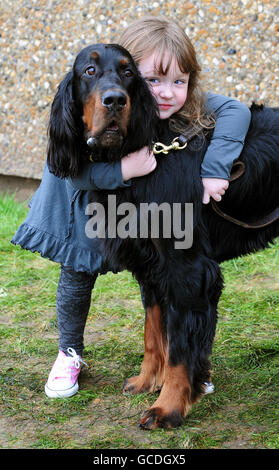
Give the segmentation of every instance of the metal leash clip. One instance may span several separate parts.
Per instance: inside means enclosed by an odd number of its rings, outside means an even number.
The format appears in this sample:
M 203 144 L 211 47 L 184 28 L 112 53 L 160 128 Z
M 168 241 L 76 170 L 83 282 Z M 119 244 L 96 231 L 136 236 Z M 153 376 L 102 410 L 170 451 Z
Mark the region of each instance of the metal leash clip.
M 175 137 L 177 138 L 174 138 L 170 145 L 168 146 L 160 142 L 155 143 L 153 146 L 153 153 L 156 154 L 165 153 L 163 154 L 168 154 L 170 150 L 180 150 L 185 149 L 188 143 L 187 139 L 186 141 L 182 146 L 179 142 L 179 137 Z

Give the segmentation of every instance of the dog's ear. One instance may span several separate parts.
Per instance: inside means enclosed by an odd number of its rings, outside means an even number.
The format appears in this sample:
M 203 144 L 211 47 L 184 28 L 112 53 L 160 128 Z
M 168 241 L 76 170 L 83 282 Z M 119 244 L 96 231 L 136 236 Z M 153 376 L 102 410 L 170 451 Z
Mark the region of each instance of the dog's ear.
M 157 103 L 150 90 L 148 85 L 139 73 L 135 83 L 134 84 L 134 89 L 132 93 L 132 106 L 131 119 L 128 131 L 132 136 L 134 147 L 139 148 L 147 145 L 151 149 L 153 144 L 153 140 L 155 137 L 156 124 L 159 118 L 159 113 Z
M 77 142 L 80 142 L 81 122 L 76 105 L 73 98 L 73 72 L 71 71 L 66 76 L 60 84 L 57 92 L 51 107 L 50 120 L 49 119 L 48 136 L 47 163 L 50 172 L 59 177 L 63 178 L 69 176 L 77 176 L 80 166 L 80 147 Z

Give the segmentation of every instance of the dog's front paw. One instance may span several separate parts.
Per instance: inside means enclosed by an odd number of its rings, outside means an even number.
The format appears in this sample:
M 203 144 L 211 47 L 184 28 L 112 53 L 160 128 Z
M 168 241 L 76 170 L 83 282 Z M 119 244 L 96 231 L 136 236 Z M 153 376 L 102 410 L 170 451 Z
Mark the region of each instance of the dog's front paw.
M 128 379 L 126 379 L 123 385 L 122 392 L 125 394 L 129 393 L 133 394 L 148 393 L 152 393 L 159 390 L 160 388 L 156 383 L 155 379 L 152 380 L 149 376 L 149 378 L 143 374 L 140 374 L 140 375 L 132 377 Z
M 180 412 L 173 411 L 172 413 L 167 414 L 160 408 L 151 408 L 144 412 L 139 421 L 139 427 L 146 430 L 150 430 L 158 428 L 172 428 L 180 426 L 183 422 L 183 417 Z

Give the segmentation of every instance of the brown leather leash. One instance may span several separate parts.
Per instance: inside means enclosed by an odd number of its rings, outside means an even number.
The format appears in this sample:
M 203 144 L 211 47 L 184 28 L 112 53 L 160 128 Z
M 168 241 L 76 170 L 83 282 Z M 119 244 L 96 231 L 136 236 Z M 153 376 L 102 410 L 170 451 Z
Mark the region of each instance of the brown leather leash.
M 240 226 L 247 229 L 256 229 L 265 227 L 276 221 L 279 217 L 279 206 L 277 208 L 267 215 L 255 221 L 251 222 L 247 222 L 236 219 L 225 213 L 218 206 L 215 200 L 210 199 L 212 209 L 220 216 L 226 220 L 232 223 Z M 154 143 L 153 150 L 154 155 L 162 153 L 167 155 L 170 150 L 181 150 L 185 148 L 190 140 L 192 140 L 196 136 L 196 132 L 187 137 L 183 135 L 178 136 L 172 141 L 170 145 L 166 145 L 160 142 Z M 245 165 L 243 161 L 238 161 L 233 164 L 232 169 L 231 175 L 229 180 L 230 182 L 234 181 L 239 178 L 244 174 L 245 170 Z
M 211 197 L 211 204 L 212 208 L 217 214 L 225 219 L 230 222 L 243 227 L 247 229 L 256 229 L 265 227 L 269 225 L 275 221 L 279 218 L 279 206 L 277 208 L 267 215 L 255 221 L 251 222 L 247 222 L 236 219 L 225 213 L 218 206 L 216 202 Z M 242 161 L 238 161 L 233 164 L 231 176 L 229 180 L 231 182 L 237 179 L 243 175 L 245 171 L 245 165 Z

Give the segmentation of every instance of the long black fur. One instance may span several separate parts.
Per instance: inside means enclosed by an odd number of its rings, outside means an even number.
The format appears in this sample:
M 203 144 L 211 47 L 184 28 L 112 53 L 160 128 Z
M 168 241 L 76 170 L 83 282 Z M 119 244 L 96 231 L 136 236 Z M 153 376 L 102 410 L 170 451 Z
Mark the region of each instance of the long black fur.
M 107 238 L 102 241 L 104 255 L 111 264 L 120 270 L 125 269 L 131 271 L 142 287 L 146 309 L 158 303 L 162 311 L 163 333 L 168 342 L 170 365 L 184 364 L 191 384 L 191 402 L 202 395 L 203 383 L 210 379 L 209 362 L 217 319 L 217 306 L 223 284 L 219 263 L 223 261 L 267 247 L 279 234 L 279 219 L 263 229 L 246 229 L 225 220 L 216 214 L 209 205 L 202 205 L 203 188 L 200 176 L 201 163 L 209 142 L 209 136 L 196 136 L 184 150 L 170 152 L 168 156 L 157 156 L 157 169 L 146 176 L 134 179 L 130 187 L 118 190 L 92 192 L 92 200 L 102 203 L 106 207 L 108 195 L 116 195 L 117 207 L 124 202 L 131 202 L 139 208 L 140 203 L 194 203 L 194 226 L 193 245 L 188 249 L 174 249 L 174 236 L 170 238 Z M 269 108 L 252 106 L 252 121 L 240 159 L 246 164 L 246 172 L 242 177 L 231 183 L 222 201 L 221 208 L 227 213 L 241 220 L 254 220 L 274 210 L 279 204 L 279 108 Z M 78 86 L 74 68 L 62 83 L 53 104 L 50 122 L 48 163 L 51 171 L 59 177 L 76 176 L 88 154 L 84 141 L 80 106 L 74 106 L 78 101 Z M 127 137 L 121 150 L 96 153 L 99 159 L 105 161 L 117 160 L 130 151 L 149 145 L 155 140 L 169 144 L 175 135 L 169 130 L 168 121 L 158 123 L 156 107 L 148 89 L 139 74 L 135 72 L 134 86 L 129 89 L 132 102 L 132 115 Z

